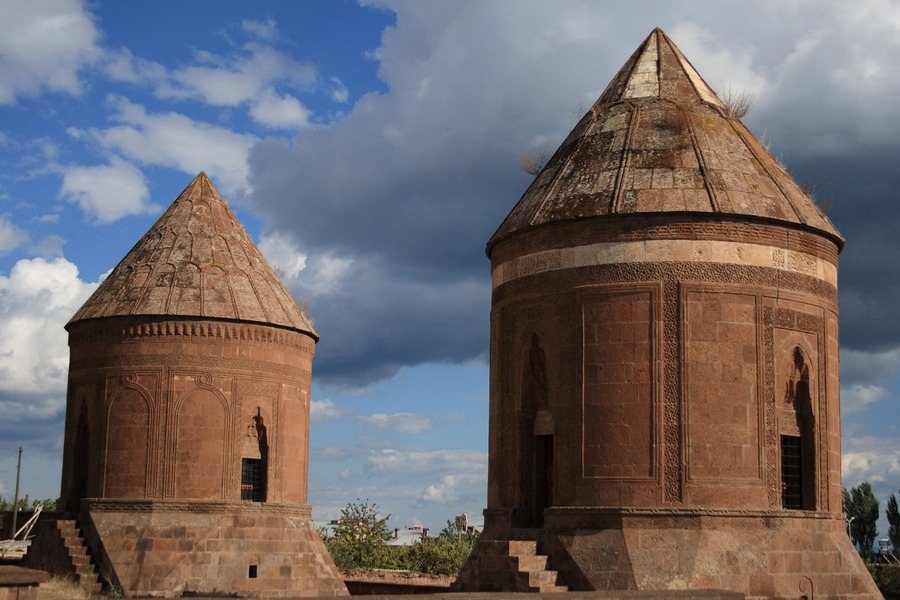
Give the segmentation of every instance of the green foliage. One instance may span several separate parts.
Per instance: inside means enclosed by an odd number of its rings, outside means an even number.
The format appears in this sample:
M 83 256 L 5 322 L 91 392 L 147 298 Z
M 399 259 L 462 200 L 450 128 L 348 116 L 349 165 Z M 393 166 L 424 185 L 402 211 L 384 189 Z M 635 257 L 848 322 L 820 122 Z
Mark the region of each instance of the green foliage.
M 477 542 L 477 534 L 466 531 L 460 531 L 453 522 L 448 521 L 446 526 L 437 537 L 421 539 L 407 549 L 403 558 L 404 568 L 413 571 L 432 574 L 451 575 L 458 573 Z
M 852 541 L 857 547 L 862 557 L 867 560 L 871 560 L 873 552 L 873 546 L 878 535 L 876 523 L 878 518 L 879 504 L 868 481 L 864 481 L 859 486 L 853 487 L 849 492 L 842 488 L 842 496 L 844 512 L 848 519 L 852 519 L 850 526 L 850 536 Z
M 381 518 L 377 504 L 357 500 L 357 502 L 348 504 L 342 511 L 332 535 L 323 537 L 324 542 L 336 565 L 343 570 L 360 569 L 389 569 L 398 567 L 397 555 L 386 542 L 393 537 L 386 523 L 390 516 Z
M 52 511 L 56 510 L 56 500 L 46 499 L 36 499 L 30 501 L 28 495 L 18 500 L 18 511 L 32 511 L 42 504 L 44 511 Z M 8 500 L 0 496 L 0 512 L 9 512 L 13 511 L 13 499 Z
M 888 536 L 893 546 L 895 552 L 900 552 L 900 510 L 898 510 L 898 503 L 895 494 L 892 493 L 889 498 L 886 504 L 886 515 L 889 525 L 888 532 Z
M 900 566 L 890 565 L 882 565 L 872 569 L 872 574 L 876 584 L 886 599 L 895 599 L 900 598 Z
M 477 542 L 477 534 L 459 530 L 454 522 L 448 521 L 446 526 L 437 537 L 425 537 L 410 546 L 392 546 L 387 543 L 394 536 L 387 524 L 389 516 L 382 518 L 376 504 L 358 501 L 342 509 L 341 515 L 331 533 L 322 527 L 318 531 L 337 566 L 344 570 L 369 569 L 399 569 L 430 574 L 451 575 L 458 573 Z

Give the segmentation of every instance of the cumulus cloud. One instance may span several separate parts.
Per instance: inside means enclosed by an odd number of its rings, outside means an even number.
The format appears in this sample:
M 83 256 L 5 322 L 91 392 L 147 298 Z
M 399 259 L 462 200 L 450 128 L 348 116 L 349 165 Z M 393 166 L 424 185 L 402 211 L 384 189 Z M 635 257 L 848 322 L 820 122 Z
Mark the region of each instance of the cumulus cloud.
M 310 406 L 310 417 L 312 421 L 320 421 L 336 419 L 343 417 L 351 413 L 349 410 L 344 408 L 338 407 L 331 400 L 327 399 L 319 401 L 313 400 Z
M 279 90 L 290 89 L 296 92 L 313 90 L 317 84 L 318 74 L 314 65 L 299 61 L 267 44 L 247 43 L 233 55 L 218 55 L 208 52 L 196 52 L 195 63 L 175 70 L 156 85 L 155 92 L 159 98 L 198 101 L 212 106 L 225 107 L 247 107 L 252 118 L 258 123 L 274 129 L 296 129 L 308 125 L 312 114 L 296 96 Z M 277 25 L 273 20 L 263 21 L 243 21 L 244 29 L 268 42 L 276 41 L 278 34 Z
M 258 247 L 271 266 L 285 278 L 295 279 L 306 266 L 306 255 L 300 252 L 297 247 L 289 237 L 281 233 L 263 234 L 259 242 Z
M 554 148 L 652 28 L 629 7 L 574 1 L 561 6 L 502 2 L 425 4 L 385 0 L 373 3 L 397 14 L 397 26 L 387 29 L 375 54 L 386 92 L 363 95 L 342 119 L 325 128 L 305 128 L 289 144 L 269 138 L 251 150 L 249 178 L 255 207 L 267 217 L 274 230 L 291 236 L 310 266 L 324 256 L 340 256 L 348 267 L 328 290 L 314 290 L 298 281 L 291 289 L 308 298 L 323 339 L 317 357 L 322 379 L 357 386 L 394 375 L 399 367 L 431 361 L 459 362 L 485 357 L 489 279 L 483 246 L 530 182 L 516 166 L 516 149 Z M 884 52 L 897 42 L 890 27 L 858 17 L 875 11 L 875 0 L 854 7 L 797 5 L 785 16 L 783 2 L 765 1 L 748 6 L 727 2 L 712 6 L 699 0 L 680 3 L 678 10 L 659 10 L 657 20 L 714 89 L 747 89 L 758 96 L 747 122 L 759 133 L 768 132 L 775 154 L 815 179 L 826 173 L 822 194 L 843 193 L 826 178 L 843 171 L 847 156 L 809 170 L 806 162 L 823 154 L 812 146 L 828 146 L 829 140 L 846 150 L 883 147 L 885 132 L 900 130 L 900 116 L 883 100 L 900 94 L 900 77 L 892 77 L 900 52 Z M 863 251 L 858 237 L 848 251 L 859 276 L 842 277 L 842 316 L 855 327 L 844 339 L 858 346 L 863 319 L 885 323 L 900 293 L 900 260 L 883 269 L 881 248 L 900 256 L 900 240 L 873 238 L 873 231 L 885 231 L 884 218 L 900 227 L 900 209 L 887 202 L 900 181 L 887 181 L 900 152 L 892 149 L 888 156 L 861 170 L 851 205 L 836 204 L 835 222 L 872 241 Z M 877 74 L 862 88 L 847 84 L 842 75 L 859 69 Z M 900 320 L 878 332 L 892 348 L 900 344 Z M 876 312 L 852 308 L 854 298 L 878 304 Z M 849 32 L 836 25 L 850 18 L 857 28 Z M 867 123 L 881 118 L 878 132 Z M 875 155 L 861 157 L 858 167 Z
M 30 237 L 28 233 L 10 221 L 9 217 L 5 215 L 0 215 L 0 254 L 5 254 L 29 241 Z
M 841 465 L 843 481 L 846 488 L 858 485 L 861 481 L 869 481 L 875 484 L 888 481 L 895 482 L 900 478 L 900 444 L 895 437 L 888 438 L 868 435 L 844 435 Z
M 371 453 L 367 460 L 372 470 L 380 472 L 401 471 L 408 473 L 419 473 L 437 470 L 451 470 L 469 473 L 476 472 L 486 472 L 487 457 L 486 453 L 472 450 L 406 450 L 387 448 Z
M 842 413 L 846 415 L 862 411 L 869 407 L 872 404 L 888 398 L 890 394 L 889 390 L 883 387 L 875 385 L 857 384 L 847 386 L 842 386 L 841 393 L 841 403 Z
M 247 179 L 247 152 L 258 139 L 253 135 L 237 133 L 227 128 L 194 120 L 186 115 L 173 112 L 151 113 L 144 107 L 118 95 L 110 95 L 108 103 L 113 112 L 112 120 L 119 124 L 103 129 L 71 130 L 72 136 L 88 136 L 108 151 L 144 165 L 175 168 L 191 177 L 204 170 L 216 183 L 222 193 L 226 195 L 237 194 L 245 188 Z
M 430 429 L 434 426 L 431 418 L 423 414 L 418 414 L 404 412 L 391 414 L 378 413 L 370 415 L 361 415 L 357 417 L 357 421 L 364 424 L 381 429 L 386 429 L 404 433 L 420 433 Z
M 142 172 L 132 164 L 125 161 L 113 158 L 109 164 L 97 166 L 73 166 L 65 168 L 63 172 L 63 180 L 59 195 L 77 204 L 85 214 L 101 223 L 105 223 L 115 221 L 125 216 L 159 212 L 160 206 L 149 202 L 150 195 L 146 180 Z
M 259 20 L 255 19 L 244 19 L 241 23 L 241 28 L 255 37 L 270 42 L 275 42 L 281 39 L 281 34 L 278 28 L 277 21 L 270 17 L 268 18 Z
M 45 90 L 76 95 L 82 92 L 83 85 L 80 74 L 84 68 L 100 58 L 102 53 L 98 45 L 101 33 L 84 4 L 78 0 L 49 0 L 42 2 L 7 1 L 1 3 L 3 17 L 0 21 L 0 105 L 15 103 L 19 96 L 34 96 Z
M 68 358 L 67 335 L 63 327 L 96 286 L 79 280 L 77 266 L 61 258 L 50 260 L 36 258 L 18 261 L 7 276 L 0 275 L 0 311 L 5 315 L 0 324 L 0 407 L 10 421 L 51 417 L 60 413 L 64 408 Z
M 460 497 L 460 484 L 467 483 L 473 483 L 483 481 L 485 477 L 478 475 L 464 475 L 448 474 L 442 476 L 438 481 L 423 488 L 416 496 L 417 504 L 449 504 L 457 502 Z

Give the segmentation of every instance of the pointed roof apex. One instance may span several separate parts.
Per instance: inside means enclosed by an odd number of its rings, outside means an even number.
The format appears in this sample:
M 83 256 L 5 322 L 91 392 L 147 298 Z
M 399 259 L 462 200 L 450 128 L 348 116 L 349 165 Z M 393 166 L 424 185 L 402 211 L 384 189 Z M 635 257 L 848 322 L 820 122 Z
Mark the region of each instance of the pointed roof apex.
M 90 319 L 139 315 L 180 318 L 219 319 L 258 323 L 294 329 L 318 338 L 312 324 L 280 280 L 205 173 L 200 172 L 103 282 L 68 323 Z
M 657 27 L 640 45 L 556 151 L 488 243 L 488 255 L 495 244 L 504 238 L 552 223 L 638 214 L 701 215 L 770 221 L 823 234 L 842 248 L 845 239 L 779 162 L 725 106 L 672 41 Z
M 618 72 L 599 99 L 598 104 L 607 104 L 631 99 L 648 98 L 664 98 L 670 95 L 673 91 L 688 92 L 699 100 L 724 110 L 725 105 L 661 28 L 657 27 L 647 37 Z

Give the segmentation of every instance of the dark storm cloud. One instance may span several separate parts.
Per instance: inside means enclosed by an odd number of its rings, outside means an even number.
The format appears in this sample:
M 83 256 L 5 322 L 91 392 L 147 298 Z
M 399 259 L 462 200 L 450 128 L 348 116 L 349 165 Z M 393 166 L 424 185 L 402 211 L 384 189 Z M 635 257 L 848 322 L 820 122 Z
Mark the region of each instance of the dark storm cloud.
M 897 176 L 892 174 L 898 156 L 900 119 L 890 100 L 900 95 L 898 15 L 878 13 L 880 3 L 840 4 L 724 3 L 639 3 L 644 11 L 591 2 L 545 3 L 420 3 L 377 2 L 397 12 L 397 24 L 383 33 L 379 73 L 389 91 L 365 95 L 345 118 L 327 128 L 303 131 L 290 145 L 275 141 L 262 142 L 251 154 L 250 178 L 255 206 L 269 218 L 270 233 L 290 236 L 307 256 L 337 255 L 355 262 L 338 284 L 322 293 L 296 286 L 297 295 L 308 298 L 322 338 L 317 354 L 317 376 L 358 386 L 391 375 L 401 366 L 430 361 L 462 361 L 486 355 L 490 282 L 484 244 L 526 188 L 530 178 L 516 168 L 516 151 L 556 146 L 654 25 L 662 26 L 715 89 L 750 89 L 758 97 L 747 123 L 798 178 L 819 183 L 818 194 L 836 198 L 831 217 L 849 240 L 841 259 L 842 342 L 853 348 L 900 346 L 900 325 L 887 324 L 890 308 L 900 302 L 895 266 L 879 271 L 879 261 L 899 265 L 900 247 L 894 239 Z

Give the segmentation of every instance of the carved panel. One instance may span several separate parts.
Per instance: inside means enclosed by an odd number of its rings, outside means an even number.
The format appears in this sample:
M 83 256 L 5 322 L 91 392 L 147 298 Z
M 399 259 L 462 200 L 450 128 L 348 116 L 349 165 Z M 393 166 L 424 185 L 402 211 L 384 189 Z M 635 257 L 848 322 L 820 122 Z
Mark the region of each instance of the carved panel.
M 685 418 L 686 480 L 717 482 L 760 481 L 762 477 L 762 410 L 759 393 L 757 296 L 744 290 L 705 286 L 685 286 L 683 294 Z
M 781 485 L 778 467 L 779 432 L 778 428 L 780 413 L 775 363 L 775 333 L 777 329 L 793 332 L 812 334 L 815 340 L 817 358 L 815 370 L 817 393 L 813 401 L 817 418 L 815 426 L 816 434 L 817 470 L 817 507 L 821 510 L 829 510 L 827 489 L 828 481 L 828 424 L 826 382 L 826 359 L 824 318 L 802 311 L 767 306 L 764 310 L 765 397 L 766 473 L 769 506 L 773 508 L 781 507 Z
M 142 498 L 147 497 L 150 482 L 149 474 L 152 432 L 152 404 L 146 392 L 135 386 L 118 390 L 110 400 L 106 428 L 106 448 L 104 497 L 117 498 Z
M 657 428 L 657 348 L 656 331 L 658 288 L 645 286 L 587 292 L 580 297 L 582 364 L 583 437 L 582 460 L 583 476 L 587 478 L 608 478 L 620 480 L 652 480 L 657 474 L 656 452 L 658 447 Z

